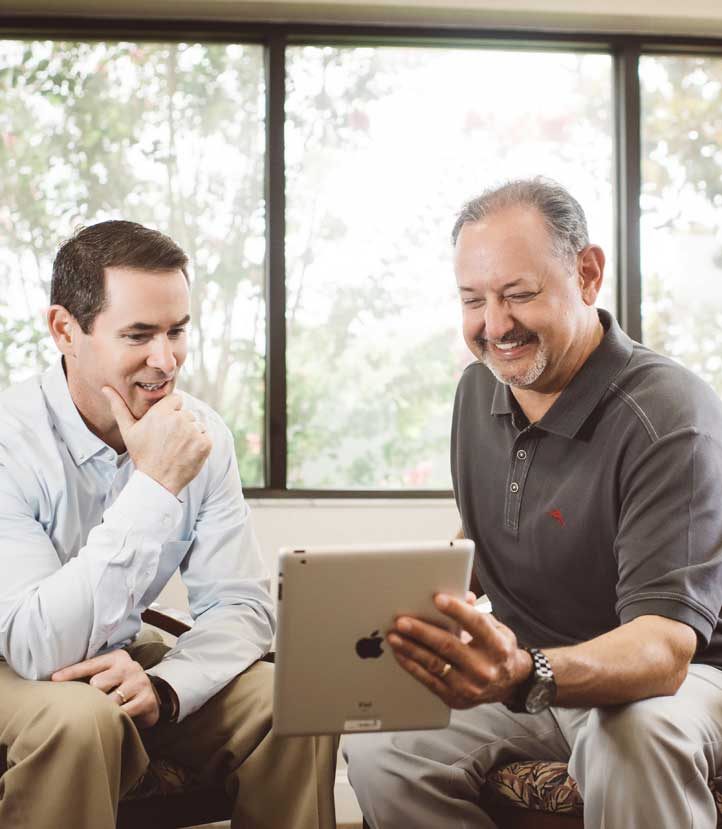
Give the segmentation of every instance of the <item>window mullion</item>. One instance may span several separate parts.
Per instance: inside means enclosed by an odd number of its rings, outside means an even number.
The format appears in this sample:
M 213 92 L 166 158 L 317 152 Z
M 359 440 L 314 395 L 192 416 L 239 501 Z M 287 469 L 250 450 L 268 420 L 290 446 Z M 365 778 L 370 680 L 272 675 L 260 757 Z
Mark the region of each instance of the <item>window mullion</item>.
M 266 47 L 266 207 L 267 220 L 266 295 L 267 304 L 266 353 L 265 450 L 265 488 L 273 490 L 286 490 L 287 461 L 286 312 L 285 269 L 285 175 L 284 152 L 285 90 L 285 36 L 280 30 L 271 34 Z
M 640 49 L 638 41 L 625 41 L 614 54 L 615 144 L 615 173 L 616 177 L 615 200 L 618 276 L 617 284 L 618 296 L 618 317 L 623 328 L 633 339 L 642 341 L 640 234 L 641 152 L 639 62 Z

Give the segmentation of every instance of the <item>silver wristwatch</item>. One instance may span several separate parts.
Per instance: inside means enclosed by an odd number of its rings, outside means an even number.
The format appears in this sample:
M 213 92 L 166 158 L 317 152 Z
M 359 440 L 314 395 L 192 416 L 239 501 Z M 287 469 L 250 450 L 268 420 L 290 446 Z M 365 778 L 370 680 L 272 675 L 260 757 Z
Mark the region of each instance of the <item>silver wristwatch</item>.
M 532 672 L 526 680 L 516 687 L 510 698 L 504 703 L 508 709 L 515 713 L 522 713 L 537 714 L 549 708 L 554 702 L 556 695 L 556 684 L 551 664 L 543 652 L 536 648 L 524 648 L 532 658 Z

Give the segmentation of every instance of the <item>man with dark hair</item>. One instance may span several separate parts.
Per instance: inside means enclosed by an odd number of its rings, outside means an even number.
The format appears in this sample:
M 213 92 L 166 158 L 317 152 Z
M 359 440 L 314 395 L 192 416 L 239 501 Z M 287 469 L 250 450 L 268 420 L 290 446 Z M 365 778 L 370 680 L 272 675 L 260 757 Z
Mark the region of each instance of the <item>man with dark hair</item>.
M 276 739 L 271 728 L 272 665 L 259 660 L 270 648 L 275 624 L 268 580 L 242 493 L 231 434 L 212 408 L 174 389 L 187 352 L 190 299 L 186 255 L 170 238 L 131 222 L 111 221 L 83 229 L 61 247 L 54 264 L 48 325 L 62 357 L 48 372 L 0 393 L 0 744 L 7 752 L 0 787 L 0 825 L 7 829 L 42 829 L 60 824 L 78 829 L 110 829 L 115 826 L 118 801 L 144 773 L 150 756 L 172 759 L 225 786 L 234 802 L 232 826 L 263 829 L 332 827 L 335 744 L 330 738 Z M 172 648 L 142 636 L 140 616 L 180 566 L 195 623 Z
M 54 260 L 51 287 L 50 304 L 63 306 L 75 319 L 83 333 L 89 334 L 95 317 L 104 307 L 106 294 L 105 267 L 139 268 L 146 271 L 163 271 L 180 270 L 189 284 L 188 259 L 183 250 L 168 236 L 134 222 L 116 220 L 103 222 L 83 229 L 61 245 Z
M 606 264 L 602 250 L 589 242 L 583 210 L 557 183 L 537 179 L 513 182 L 468 202 L 453 230 L 455 268 L 466 344 L 479 360 L 466 368 L 458 387 L 452 425 L 452 479 L 465 535 L 476 544 L 475 575 L 493 605 L 488 616 L 449 596 L 438 594 L 435 604 L 466 631 L 460 638 L 409 616 L 399 617 L 387 638 L 401 666 L 455 709 L 447 730 L 354 737 L 348 741 L 349 776 L 371 827 L 494 827 L 479 804 L 486 773 L 495 766 L 516 759 L 566 760 L 584 798 L 584 823 L 590 829 L 714 829 L 718 813 L 707 781 L 722 765 L 722 404 L 710 388 L 684 368 L 629 339 L 608 312 L 594 308 Z

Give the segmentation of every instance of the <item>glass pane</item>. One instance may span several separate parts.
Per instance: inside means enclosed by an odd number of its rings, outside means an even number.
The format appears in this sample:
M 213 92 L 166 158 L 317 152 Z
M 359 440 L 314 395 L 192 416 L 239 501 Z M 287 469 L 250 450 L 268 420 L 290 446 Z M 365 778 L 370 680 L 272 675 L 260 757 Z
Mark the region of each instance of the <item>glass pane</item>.
M 262 485 L 265 324 L 264 291 L 264 80 L 261 46 L 107 42 L 36 42 L 0 40 L 0 291 L 0 382 L 2 386 L 42 369 L 56 355 L 41 316 L 47 304 L 51 263 L 59 243 L 79 226 L 110 218 L 132 219 L 169 233 L 190 255 L 193 283 L 191 353 L 182 373 L 182 387 L 208 402 L 224 416 L 235 437 L 242 477 L 246 485 Z
M 592 237 L 604 247 L 609 258 L 605 291 L 600 304 L 614 310 L 611 87 L 611 59 L 608 55 L 460 49 L 295 47 L 287 50 L 288 84 L 286 137 L 287 191 L 287 288 L 289 431 L 289 486 L 315 488 L 450 488 L 448 445 L 453 394 L 461 371 L 470 358 L 460 336 L 460 314 L 451 263 L 450 230 L 463 201 L 506 179 L 543 174 L 564 183 L 586 208 Z
M 722 395 L 722 112 L 719 104 L 722 91 L 722 58 L 645 56 L 640 61 L 642 117 L 642 167 L 641 234 L 643 304 L 642 309 L 644 342 L 653 348 L 675 358 L 710 382 Z

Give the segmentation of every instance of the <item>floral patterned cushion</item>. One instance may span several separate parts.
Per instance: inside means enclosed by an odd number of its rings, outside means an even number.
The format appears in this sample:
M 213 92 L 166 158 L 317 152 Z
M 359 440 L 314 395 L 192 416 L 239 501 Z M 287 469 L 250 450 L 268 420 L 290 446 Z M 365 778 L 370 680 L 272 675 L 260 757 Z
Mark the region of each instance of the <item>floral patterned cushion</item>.
M 493 792 L 520 807 L 539 811 L 558 812 L 581 815 L 583 811 L 583 802 L 574 780 L 569 776 L 566 763 L 546 761 L 517 761 L 496 769 L 487 777 L 487 785 Z
M 575 781 L 569 776 L 566 763 L 549 761 L 517 761 L 496 769 L 487 777 L 487 786 L 495 796 L 522 808 L 533 810 L 581 815 L 583 811 L 583 802 Z M 709 784 L 715 799 L 718 811 L 718 829 L 722 829 L 722 778 L 713 778 Z

